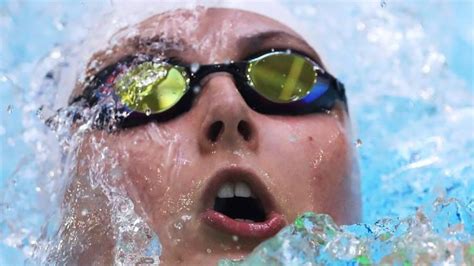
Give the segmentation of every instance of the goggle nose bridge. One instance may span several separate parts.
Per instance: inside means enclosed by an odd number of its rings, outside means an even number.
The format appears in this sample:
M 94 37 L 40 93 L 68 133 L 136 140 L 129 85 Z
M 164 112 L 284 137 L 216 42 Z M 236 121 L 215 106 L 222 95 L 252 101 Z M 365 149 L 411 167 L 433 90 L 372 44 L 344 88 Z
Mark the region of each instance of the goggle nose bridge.
M 215 73 L 222 72 L 228 73 L 232 75 L 236 83 L 236 86 L 241 86 L 247 82 L 246 71 L 248 64 L 247 62 L 232 62 L 234 63 L 213 64 L 205 65 L 201 65 L 196 71 L 192 71 L 190 67 L 187 67 L 187 70 L 190 75 L 190 87 L 192 88 L 196 86 L 201 86 L 201 81 L 211 74 Z

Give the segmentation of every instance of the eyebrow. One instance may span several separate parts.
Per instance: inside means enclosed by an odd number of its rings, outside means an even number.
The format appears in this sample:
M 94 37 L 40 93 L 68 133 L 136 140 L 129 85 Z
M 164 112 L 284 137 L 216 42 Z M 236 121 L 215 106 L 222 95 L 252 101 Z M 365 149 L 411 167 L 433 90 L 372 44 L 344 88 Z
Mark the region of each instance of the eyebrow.
M 317 52 L 305 41 L 301 38 L 287 32 L 278 30 L 261 32 L 248 36 L 240 37 L 237 41 L 237 47 L 241 47 L 238 59 L 242 60 L 264 51 L 274 49 L 290 49 L 301 53 L 307 56 L 324 68 L 324 65 Z M 181 56 L 181 52 L 193 49 L 184 39 L 174 40 L 166 38 L 161 35 L 157 35 L 153 37 L 146 37 L 136 36 L 128 39 L 120 46 L 128 51 L 124 52 L 121 58 L 130 56 L 136 53 L 140 53 L 152 55 L 160 55 L 164 57 L 172 57 L 183 63 L 192 63 Z M 117 63 L 113 61 L 103 65 L 102 69 L 112 64 Z M 108 57 L 103 53 L 103 57 Z M 118 59 L 114 61 L 120 61 Z
M 94 76 L 106 68 L 135 55 L 153 55 L 153 57 L 163 57 L 178 56 L 183 51 L 190 48 L 189 47 L 184 40 L 173 40 L 165 38 L 160 35 L 158 35 L 151 38 L 147 37 L 135 36 L 127 39 L 121 44 L 110 48 L 106 50 L 100 51 L 93 55 L 92 58 L 88 64 L 95 61 L 101 62 L 101 64 L 92 67 L 88 66 L 86 72 L 87 76 Z M 122 51 L 114 54 L 112 60 L 109 53 L 110 49 L 122 50 Z
M 317 52 L 305 41 L 301 38 L 287 32 L 283 31 L 268 31 L 264 32 L 261 32 L 253 35 L 242 37 L 238 40 L 238 46 L 243 47 L 242 52 L 245 53 L 244 58 L 249 56 L 266 50 L 275 49 L 288 49 L 297 51 L 306 55 L 317 63 L 322 67 L 324 66 Z
M 158 52 L 165 53 L 171 51 L 187 49 L 189 48 L 184 40 L 178 40 L 170 39 L 166 38 L 161 35 L 158 35 L 151 38 L 144 37 L 138 36 L 130 40 L 131 44 L 135 46 L 135 50 L 145 52 L 150 52 L 154 53 Z

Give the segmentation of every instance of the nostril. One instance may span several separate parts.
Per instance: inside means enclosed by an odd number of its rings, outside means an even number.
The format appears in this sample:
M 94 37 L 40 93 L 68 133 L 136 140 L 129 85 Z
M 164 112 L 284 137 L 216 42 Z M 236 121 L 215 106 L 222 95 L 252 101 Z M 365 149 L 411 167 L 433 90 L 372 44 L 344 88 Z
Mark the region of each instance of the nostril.
M 224 123 L 221 121 L 217 121 L 213 123 L 212 124 L 209 128 L 207 135 L 208 139 L 212 142 L 216 142 L 220 134 L 223 130 L 224 126 Z
M 251 127 L 249 123 L 243 120 L 239 122 L 238 127 L 238 132 L 241 134 L 245 141 L 249 141 L 251 137 L 252 133 Z

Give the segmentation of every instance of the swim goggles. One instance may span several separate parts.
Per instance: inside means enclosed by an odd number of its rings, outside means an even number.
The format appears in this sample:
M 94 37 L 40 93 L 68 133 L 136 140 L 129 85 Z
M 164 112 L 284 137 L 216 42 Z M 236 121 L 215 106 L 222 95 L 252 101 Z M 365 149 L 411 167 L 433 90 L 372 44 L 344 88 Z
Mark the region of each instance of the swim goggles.
M 128 113 L 120 122 L 120 126 L 125 127 L 137 125 L 151 120 L 166 121 L 190 109 L 194 98 L 198 92 L 203 78 L 212 73 L 219 72 L 226 72 L 232 74 L 235 83 L 241 95 L 249 107 L 260 113 L 280 115 L 300 115 L 330 110 L 339 99 L 347 110 L 347 103 L 343 84 L 323 69 L 310 58 L 302 54 L 287 50 L 288 51 L 272 51 L 260 54 L 244 61 L 205 65 L 186 65 L 172 59 L 168 60 L 154 60 L 147 56 L 125 58 L 118 63 L 106 68 L 96 75 L 82 95 L 73 101 L 84 99 L 91 107 L 107 97 L 113 97 L 114 109 Z

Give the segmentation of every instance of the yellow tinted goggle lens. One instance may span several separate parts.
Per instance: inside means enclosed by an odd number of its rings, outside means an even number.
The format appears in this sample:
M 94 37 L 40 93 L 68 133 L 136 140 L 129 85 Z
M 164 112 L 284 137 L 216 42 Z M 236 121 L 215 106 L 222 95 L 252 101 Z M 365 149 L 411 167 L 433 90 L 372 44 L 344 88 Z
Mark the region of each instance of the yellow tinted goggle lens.
M 266 98 L 274 102 L 285 103 L 296 101 L 308 95 L 316 82 L 317 74 L 312 63 L 304 57 L 299 55 L 282 53 L 278 53 L 258 58 L 250 62 L 247 72 L 253 86 L 257 92 Z
M 163 63 L 145 62 L 135 67 L 122 76 L 115 85 L 116 91 L 123 104 L 135 111 L 142 112 L 148 114 L 160 113 L 167 110 L 176 104 L 185 93 L 187 89 L 188 79 L 185 72 L 181 67 L 173 66 Z

